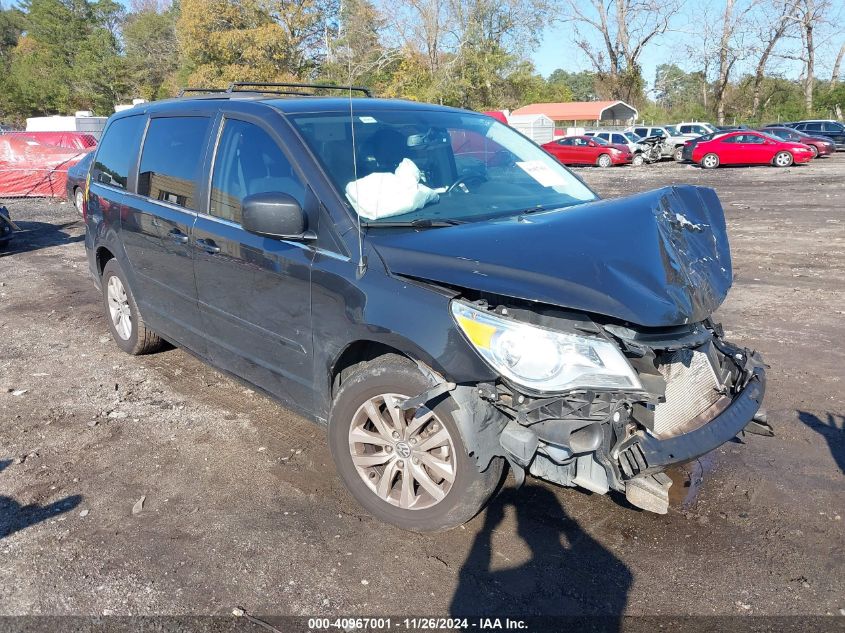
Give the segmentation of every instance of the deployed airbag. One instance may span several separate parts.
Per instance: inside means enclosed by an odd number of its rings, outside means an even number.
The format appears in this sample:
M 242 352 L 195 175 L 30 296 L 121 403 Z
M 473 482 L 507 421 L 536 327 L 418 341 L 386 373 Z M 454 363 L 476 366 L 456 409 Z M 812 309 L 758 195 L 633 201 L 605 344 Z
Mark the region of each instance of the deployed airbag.
M 365 219 L 374 220 L 413 212 L 438 199 L 438 193 L 420 182 L 422 173 L 410 159 L 404 158 L 394 172 L 377 172 L 349 183 L 346 187 L 346 194 L 358 214 Z

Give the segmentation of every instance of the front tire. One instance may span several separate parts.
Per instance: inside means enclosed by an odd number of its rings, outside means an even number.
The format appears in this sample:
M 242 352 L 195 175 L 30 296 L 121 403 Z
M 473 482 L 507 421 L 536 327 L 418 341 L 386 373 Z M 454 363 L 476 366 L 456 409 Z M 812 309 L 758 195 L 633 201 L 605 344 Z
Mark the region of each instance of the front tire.
M 157 351 L 163 347 L 163 340 L 145 325 L 123 271 L 116 259 L 110 259 L 106 264 L 103 271 L 102 280 L 103 297 L 105 312 L 112 338 L 122 350 L 132 355 L 138 355 L 150 353 Z
M 713 153 L 709 153 L 702 158 L 700 163 L 703 168 L 708 169 L 714 169 L 718 167 L 720 163 L 719 157 Z
M 83 211 L 84 199 L 84 193 L 81 187 L 76 187 L 74 190 L 74 204 L 79 214 L 82 215 Z
M 677 162 L 682 162 L 683 160 L 683 147 L 677 147 L 674 152 L 673 155 L 673 159 Z
M 468 521 L 482 509 L 498 485 L 502 470 L 502 460 L 495 459 L 484 472 L 479 472 L 474 459 L 468 456 L 455 416 L 463 414 L 450 397 L 441 398 L 419 409 L 403 412 L 397 406 L 404 398 L 418 395 L 432 386 L 414 363 L 400 356 L 387 355 L 357 366 L 343 382 L 334 399 L 329 422 L 329 444 L 339 475 L 358 502 L 377 519 L 409 531 L 434 532 L 454 528 Z
M 793 157 L 791 153 L 786 151 L 780 151 L 775 157 L 773 162 L 776 167 L 789 167 L 793 162 Z
M 597 160 L 597 165 L 602 168 L 606 168 L 612 166 L 612 161 L 611 157 L 607 154 L 601 154 Z
M 811 144 L 809 146 L 812 152 L 812 159 L 820 158 L 819 157 L 819 150 L 817 146 Z
M 642 154 L 638 153 L 639 154 L 635 154 L 632 160 L 632 165 L 637 166 L 643 165 L 644 163 L 644 158 Z

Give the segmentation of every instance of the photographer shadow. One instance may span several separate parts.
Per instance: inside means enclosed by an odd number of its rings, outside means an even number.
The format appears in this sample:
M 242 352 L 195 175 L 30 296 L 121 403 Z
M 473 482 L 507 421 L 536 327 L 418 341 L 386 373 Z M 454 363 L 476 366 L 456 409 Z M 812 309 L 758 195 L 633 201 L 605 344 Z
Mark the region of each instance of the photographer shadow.
M 842 473 L 845 474 L 845 416 L 827 412 L 825 420 L 807 411 L 798 411 L 798 419 L 809 428 L 813 430 L 823 437 L 828 445 L 831 455 Z
M 26 528 L 69 511 L 77 507 L 82 501 L 82 495 L 72 495 L 55 502 L 43 506 L 36 504 L 22 505 L 12 498 L 4 495 L 0 495 L 0 540 Z M 11 460 L 0 460 L 0 472 L 11 464 Z
M 509 487 L 492 500 L 486 512 L 483 528 L 476 537 L 470 552 L 459 573 L 459 583 L 450 606 L 451 616 L 476 616 L 506 618 L 533 616 L 568 616 L 574 618 L 588 618 L 603 631 L 618 630 L 620 619 L 627 602 L 627 595 L 632 583 L 632 575 L 624 563 L 580 528 L 577 522 L 568 516 L 555 495 L 547 488 L 536 485 L 526 485 L 520 491 Z M 492 570 L 494 552 L 492 541 L 494 533 L 504 520 L 508 505 L 516 511 L 517 532 L 530 550 L 530 560 L 515 567 Z

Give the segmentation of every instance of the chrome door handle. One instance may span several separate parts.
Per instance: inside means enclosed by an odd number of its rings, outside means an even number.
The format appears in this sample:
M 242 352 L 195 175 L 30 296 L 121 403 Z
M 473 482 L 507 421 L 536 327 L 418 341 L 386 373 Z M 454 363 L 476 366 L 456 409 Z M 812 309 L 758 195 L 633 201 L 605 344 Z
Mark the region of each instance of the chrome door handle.
M 212 240 L 198 239 L 195 243 L 196 247 L 206 252 L 211 254 L 215 254 L 219 253 L 221 249 Z
M 169 230 L 168 235 L 171 240 L 179 244 L 187 244 L 189 240 L 189 236 L 176 229 L 174 229 L 170 231 Z

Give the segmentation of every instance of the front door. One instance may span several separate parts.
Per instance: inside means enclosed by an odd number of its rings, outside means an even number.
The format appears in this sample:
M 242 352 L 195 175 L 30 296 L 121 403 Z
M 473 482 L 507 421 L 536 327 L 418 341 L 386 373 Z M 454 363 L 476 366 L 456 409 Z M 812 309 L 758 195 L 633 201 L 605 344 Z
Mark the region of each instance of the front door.
M 208 214 L 199 216 L 193 230 L 194 269 L 200 309 L 205 326 L 210 355 L 216 365 L 244 378 L 284 400 L 293 407 L 305 412 L 313 412 L 313 362 L 310 287 L 311 266 L 314 250 L 302 243 L 268 238 L 249 233 L 241 227 L 241 207 L 244 197 L 255 193 L 277 192 L 290 194 L 306 209 L 306 187 L 269 130 L 259 122 L 225 117 L 213 164 Z
M 200 354 L 205 352 L 194 280 L 190 236 L 196 217 L 200 168 L 205 155 L 211 121 L 209 117 L 166 116 L 150 119 L 141 155 L 137 186 L 138 195 L 122 222 L 122 236 L 137 284 L 137 300 L 142 313 L 152 329 Z

